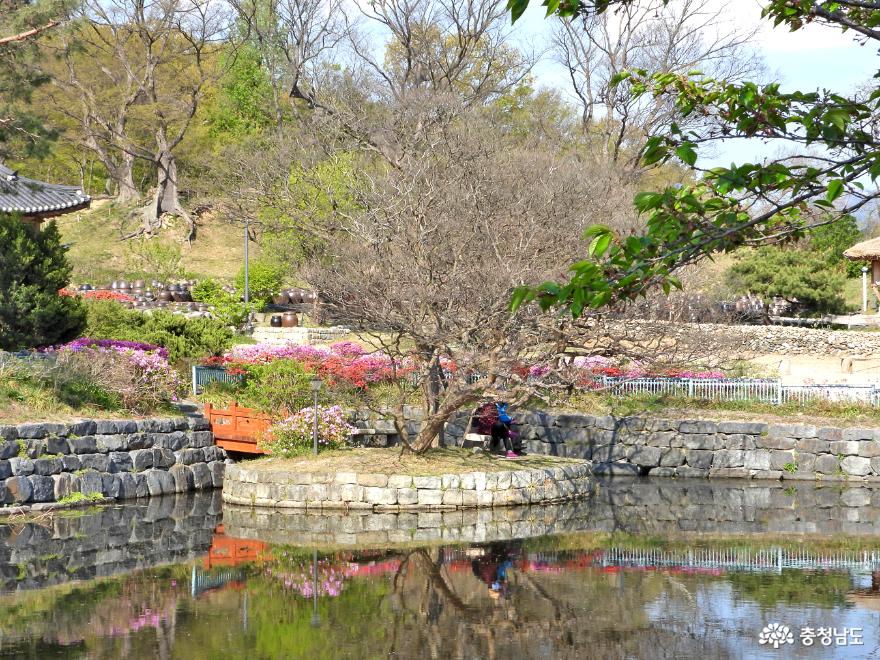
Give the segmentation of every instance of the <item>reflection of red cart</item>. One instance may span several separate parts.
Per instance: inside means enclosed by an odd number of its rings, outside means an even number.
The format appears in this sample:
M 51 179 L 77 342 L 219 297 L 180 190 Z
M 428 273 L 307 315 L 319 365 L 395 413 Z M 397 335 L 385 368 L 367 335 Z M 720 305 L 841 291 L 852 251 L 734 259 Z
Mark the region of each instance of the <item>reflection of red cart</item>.
M 271 560 L 272 556 L 269 551 L 269 545 L 262 541 L 226 536 L 223 524 L 216 527 L 208 554 L 205 558 L 204 565 L 206 570 L 216 567 L 228 567 L 246 563 Z

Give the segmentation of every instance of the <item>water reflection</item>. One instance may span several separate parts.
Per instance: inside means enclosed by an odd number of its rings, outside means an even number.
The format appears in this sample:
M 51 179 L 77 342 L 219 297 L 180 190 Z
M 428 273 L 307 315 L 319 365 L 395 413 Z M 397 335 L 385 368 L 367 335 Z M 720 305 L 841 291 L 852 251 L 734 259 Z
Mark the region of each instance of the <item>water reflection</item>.
M 867 657 L 878 652 L 880 635 L 880 538 L 867 535 L 864 521 L 874 516 L 873 491 L 827 494 L 808 489 L 792 494 L 724 485 L 606 482 L 577 517 L 579 529 L 560 535 L 477 542 L 315 548 L 236 536 L 235 529 L 212 512 L 213 501 L 162 504 L 162 512 L 177 511 L 181 518 L 145 516 L 152 502 L 135 511 L 86 514 L 57 540 L 48 529 L 43 541 L 64 541 L 75 556 L 77 539 L 95 565 L 125 565 L 127 550 L 119 524 L 128 519 L 132 549 L 142 566 L 95 579 L 37 583 L 38 549 L 19 584 L 11 577 L 0 600 L 0 654 L 24 657 L 149 658 L 640 658 Z M 864 646 L 792 645 L 775 651 L 757 643 L 761 628 L 774 620 L 797 632 L 804 627 L 862 628 Z M 698 534 L 685 529 L 714 504 L 711 520 L 724 528 L 736 516 L 755 534 L 724 536 L 705 524 Z M 2 557 L 26 559 L 18 539 L 37 534 L 23 523 L 2 532 Z M 106 523 L 119 518 L 109 541 L 91 554 L 98 541 L 73 530 L 96 528 L 92 515 Z M 860 536 L 821 535 L 823 526 L 840 527 L 832 512 L 859 524 Z M 196 558 L 159 566 L 147 563 L 161 558 L 161 547 L 185 548 Z M 769 534 L 770 526 L 812 523 L 819 532 Z M 662 535 L 653 516 L 665 508 L 675 514 Z M 149 524 L 156 547 L 148 552 L 142 541 Z M 98 562 L 98 557 L 109 558 L 111 546 L 121 553 L 116 562 Z M 4 560 L 4 574 L 20 570 Z

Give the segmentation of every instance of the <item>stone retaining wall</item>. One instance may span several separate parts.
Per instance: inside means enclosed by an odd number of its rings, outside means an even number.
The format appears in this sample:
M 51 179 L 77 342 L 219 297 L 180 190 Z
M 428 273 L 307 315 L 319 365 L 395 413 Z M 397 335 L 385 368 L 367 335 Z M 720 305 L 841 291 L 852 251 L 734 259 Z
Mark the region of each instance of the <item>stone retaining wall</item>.
M 419 476 L 345 473 L 326 474 L 290 472 L 280 469 L 254 468 L 245 463 L 227 466 L 223 487 L 223 502 L 260 507 L 331 509 L 353 509 L 389 511 L 429 509 L 438 510 L 477 507 L 492 507 L 564 501 L 587 495 L 592 481 L 589 463 L 573 463 L 551 468 L 496 472 L 477 472 L 436 476 Z
M 226 455 L 222 449 L 215 446 L 207 419 L 199 416 L 161 419 L 117 420 L 83 420 L 71 423 L 34 423 L 0 427 L 0 505 L 58 501 L 76 492 L 123 499 L 213 488 L 222 486 Z
M 574 414 L 521 413 L 513 415 L 519 423 L 516 427 L 531 453 L 593 459 L 595 474 L 647 474 L 653 476 L 708 477 L 880 482 L 880 429 L 818 427 L 806 424 L 768 424 L 759 422 L 694 420 L 674 420 L 649 417 L 630 417 L 620 418 Z

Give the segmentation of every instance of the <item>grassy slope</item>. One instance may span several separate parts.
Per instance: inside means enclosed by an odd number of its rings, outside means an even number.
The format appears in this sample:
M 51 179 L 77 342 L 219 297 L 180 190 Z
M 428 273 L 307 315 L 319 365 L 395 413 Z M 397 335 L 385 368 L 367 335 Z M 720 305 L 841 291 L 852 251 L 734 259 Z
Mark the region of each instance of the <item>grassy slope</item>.
M 135 252 L 135 241 L 120 241 L 120 235 L 136 227 L 136 221 L 128 218 L 129 210 L 104 201 L 97 201 L 90 210 L 60 217 L 57 221 L 63 240 L 71 246 L 68 255 L 73 267 L 73 283 L 89 282 L 96 285 L 109 283 L 113 279 L 150 276 Z M 243 263 L 243 236 L 240 228 L 212 220 L 200 221 L 195 241 L 190 245 L 185 241 L 182 223 L 174 220 L 159 237 L 152 239 L 166 244 L 175 243 L 181 246 L 183 271 L 195 278 L 210 276 L 226 280 L 232 279 Z M 251 258 L 258 256 L 258 249 L 251 243 Z

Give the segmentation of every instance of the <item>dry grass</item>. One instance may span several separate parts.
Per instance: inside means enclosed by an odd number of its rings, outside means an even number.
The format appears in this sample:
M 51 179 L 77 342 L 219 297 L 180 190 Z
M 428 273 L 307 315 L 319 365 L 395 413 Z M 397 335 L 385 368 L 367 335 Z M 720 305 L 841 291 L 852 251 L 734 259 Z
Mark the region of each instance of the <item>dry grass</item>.
M 68 256 L 73 267 L 73 283 L 90 282 L 94 284 L 105 284 L 111 280 L 136 274 L 144 267 L 133 252 L 133 242 L 120 240 L 121 233 L 135 229 L 136 222 L 128 217 L 130 210 L 105 201 L 96 201 L 90 210 L 60 217 L 57 221 L 63 242 L 71 244 Z M 174 220 L 154 241 L 165 244 L 175 243 L 181 246 L 183 271 L 195 277 L 212 277 L 231 281 L 243 263 L 243 234 L 240 228 L 213 219 L 204 219 L 199 222 L 196 238 L 190 246 L 185 240 L 185 228 L 182 221 Z M 251 244 L 251 258 L 259 257 L 259 249 Z
M 316 457 L 307 456 L 288 459 L 278 458 L 265 458 L 247 462 L 247 468 L 256 470 L 324 473 L 343 472 L 398 474 L 417 476 L 435 476 L 444 474 L 479 471 L 492 472 L 552 467 L 572 463 L 582 463 L 575 459 L 547 456 L 527 456 L 516 459 L 507 459 L 500 456 L 481 454 L 458 448 L 434 448 L 422 456 L 407 452 L 403 454 L 399 448 L 358 448 L 323 452 Z

